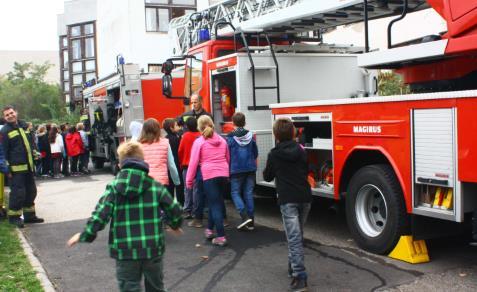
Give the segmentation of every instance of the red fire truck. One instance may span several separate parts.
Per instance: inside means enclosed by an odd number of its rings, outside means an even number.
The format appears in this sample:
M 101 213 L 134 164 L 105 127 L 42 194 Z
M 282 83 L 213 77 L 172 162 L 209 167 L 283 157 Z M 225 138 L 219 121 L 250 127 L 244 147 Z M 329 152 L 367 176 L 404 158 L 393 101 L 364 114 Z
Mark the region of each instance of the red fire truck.
M 477 210 L 477 173 L 474 169 L 477 158 L 477 95 L 477 1 L 427 0 L 429 4 L 447 21 L 448 31 L 441 34 L 425 37 L 405 44 L 393 45 L 390 34 L 387 50 L 362 54 L 358 59 L 359 66 L 368 69 L 394 69 L 403 76 L 405 83 L 409 84 L 412 94 L 405 95 L 296 102 L 270 105 L 274 119 L 289 117 L 300 131 L 297 138 L 307 150 L 310 168 L 310 181 L 315 194 L 339 200 L 345 199 L 347 220 L 351 232 L 358 245 L 369 251 L 377 253 L 387 253 L 393 249 L 401 235 L 411 234 L 420 239 L 459 230 L 468 213 Z M 400 19 L 406 15 L 405 8 Z
M 228 0 L 213 6 L 205 11 L 173 20 L 170 29 L 177 44 L 176 52 L 185 54 L 186 65 L 165 73 L 163 91 L 172 98 L 171 90 L 184 86 L 168 75 L 183 71 L 186 98 L 192 91 L 198 91 L 204 98 L 204 107 L 213 114 L 217 129 L 226 129 L 227 120 L 222 117 L 221 88 L 225 85 L 232 93 L 232 103 L 237 111 L 245 112 L 249 127 L 256 133 L 259 147 L 259 169 L 256 184 L 267 186 L 260 176 L 266 154 L 273 145 L 270 121 L 284 116 L 292 119 L 298 129 L 298 139 L 306 149 L 309 159 L 309 180 L 315 195 L 346 201 L 346 213 L 351 232 L 358 245 L 371 252 L 383 254 L 392 250 L 402 234 L 412 234 L 416 238 L 426 238 L 458 230 L 467 213 L 477 209 L 477 177 L 471 169 L 477 156 L 477 143 L 472 135 L 477 129 L 476 71 L 477 67 L 477 1 L 429 0 L 347 0 L 295 1 L 240 1 Z M 393 24 L 405 18 L 405 14 L 432 7 L 447 21 L 449 31 L 394 45 L 391 38 Z M 364 21 L 365 48 L 309 44 L 317 41 L 302 35 L 312 29 L 318 36 L 334 27 Z M 377 81 L 374 69 L 393 69 L 402 74 L 413 94 L 397 96 L 377 97 Z M 369 52 L 368 39 L 368 20 L 398 15 L 388 26 L 388 50 Z M 210 30 L 216 31 L 208 42 Z

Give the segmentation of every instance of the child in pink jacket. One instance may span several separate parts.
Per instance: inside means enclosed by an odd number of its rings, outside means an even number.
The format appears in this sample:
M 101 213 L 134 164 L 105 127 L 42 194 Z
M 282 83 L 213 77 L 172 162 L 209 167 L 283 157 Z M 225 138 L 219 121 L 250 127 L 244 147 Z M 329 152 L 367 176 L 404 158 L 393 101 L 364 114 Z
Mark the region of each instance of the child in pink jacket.
M 205 231 L 205 237 L 212 240 L 212 244 L 222 246 L 227 244 L 223 222 L 224 215 L 223 212 L 225 187 L 229 176 L 229 162 L 230 160 L 228 147 L 226 141 L 214 131 L 214 125 L 212 119 L 208 116 L 203 115 L 198 119 L 198 128 L 201 133 L 201 137 L 197 138 L 192 147 L 188 170 L 186 180 L 186 188 L 192 188 L 198 167 L 200 167 L 203 179 L 204 189 L 209 208 L 208 225 Z M 217 234 L 214 236 L 214 227 Z
M 161 136 L 161 128 L 159 122 L 153 118 L 145 120 L 139 139 L 140 144 L 141 142 L 144 155 L 144 160 L 149 166 L 149 175 L 166 187 L 172 182 L 169 182 L 168 171 L 170 172 L 174 185 L 180 185 L 180 180 L 168 139 L 159 137 Z

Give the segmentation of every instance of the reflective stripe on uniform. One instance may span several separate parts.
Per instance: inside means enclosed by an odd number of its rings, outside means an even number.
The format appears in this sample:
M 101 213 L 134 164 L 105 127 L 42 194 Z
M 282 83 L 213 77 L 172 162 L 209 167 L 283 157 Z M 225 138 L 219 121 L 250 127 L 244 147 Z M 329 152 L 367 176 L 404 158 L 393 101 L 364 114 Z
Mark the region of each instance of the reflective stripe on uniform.
M 19 132 L 16 130 L 12 130 L 14 131 L 10 131 L 8 134 L 8 137 L 11 139 L 19 135 Z
M 80 115 L 80 120 L 81 122 L 88 119 L 89 117 L 86 115 L 82 115 L 81 117 Z
M 10 216 L 21 216 L 22 214 L 22 210 L 13 210 L 9 209 L 7 212 L 7 215 Z
M 22 164 L 20 165 L 12 165 L 11 168 L 12 172 L 14 172 L 27 171 L 28 169 L 28 165 L 26 164 Z
M 30 207 L 23 207 L 23 213 L 31 213 L 35 212 L 35 207 L 34 205 Z
M 24 130 L 22 129 L 24 128 L 20 128 L 18 129 L 23 139 L 24 144 L 27 152 L 28 158 L 28 162 L 31 170 L 34 171 L 33 164 L 32 152 L 31 149 L 30 144 L 27 138 Z

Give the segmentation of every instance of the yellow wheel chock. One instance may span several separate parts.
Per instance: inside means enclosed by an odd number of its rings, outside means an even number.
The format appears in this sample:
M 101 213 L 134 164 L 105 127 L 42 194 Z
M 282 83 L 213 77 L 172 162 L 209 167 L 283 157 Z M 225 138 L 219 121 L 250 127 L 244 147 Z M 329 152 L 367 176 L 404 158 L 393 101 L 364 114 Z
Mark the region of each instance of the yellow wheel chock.
M 426 244 L 424 240 L 420 240 L 414 241 L 412 236 L 407 235 L 405 236 L 401 236 L 399 241 L 392 252 L 388 256 L 395 259 L 407 262 L 413 264 L 421 263 L 425 263 L 430 261 Z

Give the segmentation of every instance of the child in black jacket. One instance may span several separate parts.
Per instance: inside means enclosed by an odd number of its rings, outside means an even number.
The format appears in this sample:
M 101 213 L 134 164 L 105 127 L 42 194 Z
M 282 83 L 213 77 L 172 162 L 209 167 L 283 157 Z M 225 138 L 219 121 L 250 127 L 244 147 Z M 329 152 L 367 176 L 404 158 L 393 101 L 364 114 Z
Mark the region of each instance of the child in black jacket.
M 292 291 L 306 291 L 307 287 L 307 275 L 304 264 L 303 227 L 309 212 L 311 203 L 311 188 L 307 180 L 307 160 L 305 151 L 299 144 L 294 141 L 295 128 L 290 119 L 283 118 L 277 120 L 273 127 L 273 132 L 277 142 L 276 147 L 272 149 L 268 155 L 266 167 L 263 173 L 264 179 L 269 182 L 275 179 L 277 194 L 288 244 L 289 263 L 288 268 L 289 276 L 293 278 L 290 287 Z

